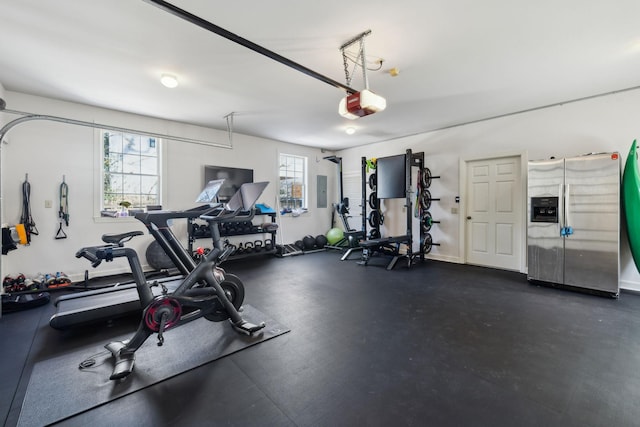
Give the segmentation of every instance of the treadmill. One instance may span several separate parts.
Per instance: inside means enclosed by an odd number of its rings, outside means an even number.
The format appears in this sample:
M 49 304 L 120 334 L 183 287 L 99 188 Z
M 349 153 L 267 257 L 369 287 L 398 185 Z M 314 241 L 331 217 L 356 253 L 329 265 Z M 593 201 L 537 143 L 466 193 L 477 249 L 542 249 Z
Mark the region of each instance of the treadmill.
M 135 313 L 142 310 L 135 283 L 126 283 L 89 291 L 61 296 L 54 301 L 56 311 L 50 319 L 49 323 L 52 328 L 61 330 L 77 326 L 106 321 Z M 191 209 L 182 211 L 154 211 L 146 215 L 161 213 L 166 219 L 191 218 L 197 218 L 205 212 L 222 205 L 215 202 L 218 193 L 225 179 L 211 181 L 207 184 L 196 200 L 196 203 L 207 203 Z M 164 286 L 171 292 L 178 287 L 189 268 L 181 274 L 155 280 L 149 283 L 154 296 L 161 295 Z

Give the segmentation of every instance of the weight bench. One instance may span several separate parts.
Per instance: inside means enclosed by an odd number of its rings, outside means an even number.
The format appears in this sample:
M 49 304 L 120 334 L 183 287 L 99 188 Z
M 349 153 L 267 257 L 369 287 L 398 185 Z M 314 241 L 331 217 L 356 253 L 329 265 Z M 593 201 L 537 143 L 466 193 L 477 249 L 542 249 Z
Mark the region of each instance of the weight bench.
M 405 254 L 400 254 L 399 250 L 402 243 L 411 244 L 409 236 L 405 235 L 403 236 L 389 237 L 367 240 L 360 242 L 360 246 L 362 249 L 362 259 L 357 264 L 367 266 L 372 255 L 378 252 L 383 254 L 392 256 L 391 260 L 386 267 L 387 270 L 392 270 L 399 259 L 405 257 L 409 259 L 409 267 L 411 264 L 411 259 L 409 255 Z

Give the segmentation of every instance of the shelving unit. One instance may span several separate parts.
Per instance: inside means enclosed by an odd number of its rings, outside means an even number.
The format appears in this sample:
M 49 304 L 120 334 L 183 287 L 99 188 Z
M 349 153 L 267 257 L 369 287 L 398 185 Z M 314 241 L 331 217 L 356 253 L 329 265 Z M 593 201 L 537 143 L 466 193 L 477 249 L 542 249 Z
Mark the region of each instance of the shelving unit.
M 221 238 L 256 235 L 263 235 L 268 234 L 270 237 L 266 239 L 258 239 L 251 241 L 238 243 L 238 249 L 242 243 L 242 251 L 236 251 L 229 259 L 238 259 L 253 256 L 272 254 L 276 254 L 276 240 L 277 228 L 262 227 L 262 225 L 269 223 L 276 224 L 276 213 L 254 213 L 251 220 L 245 219 L 220 222 L 218 227 Z M 208 224 L 199 222 L 193 219 L 189 219 L 188 228 L 188 251 L 193 254 L 195 240 L 211 238 L 211 232 Z M 258 225 L 253 223 L 254 217 L 262 217 L 269 220 L 263 222 Z M 261 242 L 260 246 L 260 250 L 255 250 L 258 241 Z M 245 245 L 250 248 L 245 250 Z

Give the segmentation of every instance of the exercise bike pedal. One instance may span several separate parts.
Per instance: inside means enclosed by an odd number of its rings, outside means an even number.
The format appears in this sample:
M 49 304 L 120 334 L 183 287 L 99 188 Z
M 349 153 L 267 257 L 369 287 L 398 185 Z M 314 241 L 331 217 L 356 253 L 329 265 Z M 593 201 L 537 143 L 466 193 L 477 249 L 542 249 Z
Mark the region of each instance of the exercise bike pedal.
M 133 372 L 135 361 L 135 352 L 130 352 L 122 353 L 122 349 L 126 346 L 125 342 L 116 341 L 106 344 L 105 348 L 111 352 L 115 360 L 114 367 L 109 380 L 118 380 L 124 378 Z
M 259 324 L 254 324 L 247 321 L 243 320 L 237 323 L 231 322 L 233 327 L 239 332 L 243 333 L 249 336 L 258 331 L 262 329 L 267 325 L 264 321 Z

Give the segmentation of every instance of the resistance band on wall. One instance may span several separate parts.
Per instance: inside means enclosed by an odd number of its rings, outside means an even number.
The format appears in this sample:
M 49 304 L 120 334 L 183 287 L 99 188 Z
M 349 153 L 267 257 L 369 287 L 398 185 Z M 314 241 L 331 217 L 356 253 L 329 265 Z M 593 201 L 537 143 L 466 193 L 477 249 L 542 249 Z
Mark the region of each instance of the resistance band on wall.
M 31 215 L 30 206 L 30 184 L 28 181 L 28 173 L 25 176 L 25 181 L 22 186 L 23 198 L 23 208 L 21 218 L 21 223 L 24 225 L 26 236 L 27 245 L 29 245 L 31 240 L 31 235 L 38 235 L 39 233 Z
M 67 238 L 67 236 L 63 229 L 63 221 L 68 228 L 69 224 L 68 201 L 68 186 L 66 183 L 65 177 L 63 174 L 63 180 L 60 185 L 59 192 L 59 209 L 58 213 L 59 221 L 59 227 L 55 237 L 55 239 L 63 239 Z

